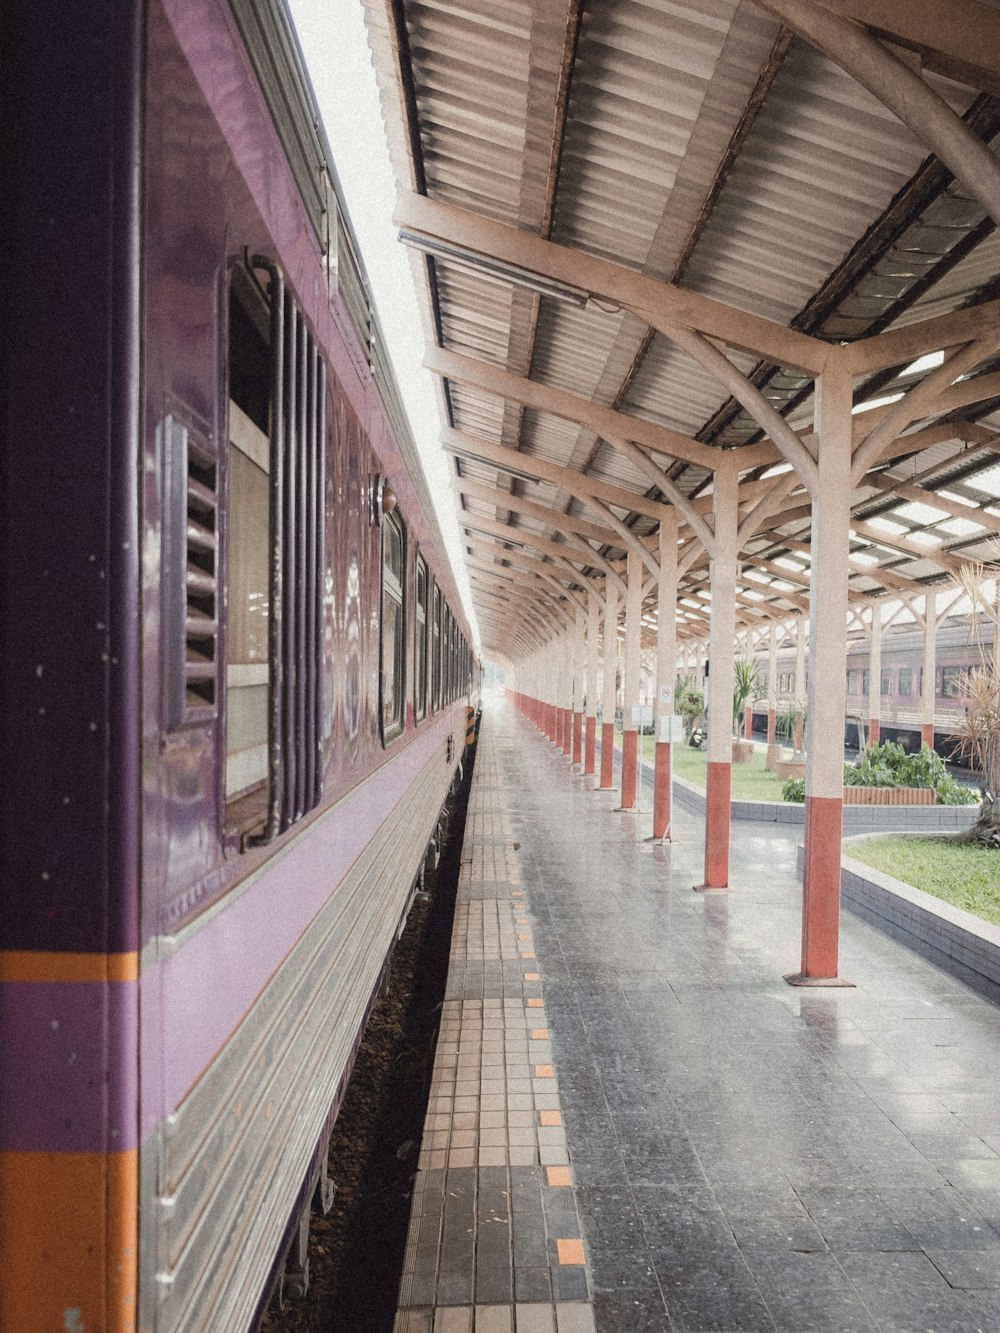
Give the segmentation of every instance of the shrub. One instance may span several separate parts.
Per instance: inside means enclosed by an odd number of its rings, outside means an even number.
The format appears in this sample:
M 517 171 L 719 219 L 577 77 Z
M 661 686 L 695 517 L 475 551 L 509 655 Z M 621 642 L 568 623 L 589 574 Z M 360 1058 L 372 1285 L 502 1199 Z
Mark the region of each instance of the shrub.
M 897 742 L 885 741 L 879 745 L 868 747 L 855 764 L 845 764 L 844 781 L 845 786 L 934 788 L 938 803 L 951 805 L 972 804 L 978 799 L 975 793 L 961 784 L 948 772 L 945 764 L 939 755 L 925 744 L 917 754 L 909 754 Z
M 897 742 L 887 741 L 877 746 L 869 747 L 854 765 L 844 764 L 844 786 L 934 788 L 937 803 L 948 805 L 975 804 L 980 799 L 974 791 L 958 782 L 947 770 L 945 763 L 937 753 L 924 745 L 919 753 L 909 754 Z M 782 785 L 782 800 L 802 803 L 805 796 L 805 779 L 791 778 Z

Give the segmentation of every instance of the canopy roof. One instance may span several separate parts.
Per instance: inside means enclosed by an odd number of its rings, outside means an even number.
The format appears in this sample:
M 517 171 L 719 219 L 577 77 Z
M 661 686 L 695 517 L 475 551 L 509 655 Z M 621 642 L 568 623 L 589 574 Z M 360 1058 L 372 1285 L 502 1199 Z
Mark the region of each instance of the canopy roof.
M 427 362 L 438 378 L 475 606 L 486 652 L 514 657 L 536 645 L 547 619 L 574 608 L 642 541 L 652 551 L 664 502 L 679 510 L 681 571 L 677 633 L 699 638 L 707 633 L 713 472 L 736 458 L 741 480 L 740 620 L 748 627 L 807 609 L 815 464 L 814 381 L 835 356 L 852 358 L 856 460 L 850 599 L 910 595 L 954 577 L 965 562 L 996 564 L 1000 550 L 1000 189 L 1000 9 L 984 0 L 870 0 L 534 0 L 364 0 L 400 194 L 396 220 L 411 251 L 426 314 Z

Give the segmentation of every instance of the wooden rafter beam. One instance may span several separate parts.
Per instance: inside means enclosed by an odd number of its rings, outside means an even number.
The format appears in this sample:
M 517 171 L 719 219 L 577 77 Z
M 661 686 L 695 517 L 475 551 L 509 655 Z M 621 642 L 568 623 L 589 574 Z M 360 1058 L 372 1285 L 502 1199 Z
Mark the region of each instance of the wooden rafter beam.
M 910 0 L 823 0 L 826 8 L 866 26 L 874 33 L 919 54 L 925 68 L 1000 97 L 1000 11 L 974 0 L 947 0 L 947 4 L 914 3 Z
M 409 236 L 462 249 L 474 263 L 481 256 L 496 264 L 511 266 L 621 306 L 669 337 L 672 328 L 695 330 L 735 348 L 815 376 L 823 370 L 831 350 L 829 346 L 775 322 L 656 279 L 582 251 L 560 245 L 453 205 L 412 193 L 399 195 L 393 221 Z
M 503 399 L 515 400 L 537 411 L 545 412 L 593 429 L 606 441 L 628 440 L 645 449 L 672 459 L 679 459 L 713 471 L 720 464 L 721 452 L 672 430 L 595 403 L 579 396 L 506 371 L 485 361 L 433 347 L 426 352 L 423 364 L 432 372 L 455 382 L 479 389 Z M 772 461 L 778 455 L 771 449 L 767 461 Z
M 558 486 L 582 502 L 587 498 L 594 498 L 630 513 L 636 513 L 658 520 L 667 506 L 649 499 L 645 494 L 635 493 L 564 466 L 560 466 L 474 435 L 448 428 L 442 432 L 442 447 L 456 457 L 512 469 L 519 474 Z
M 473 480 L 466 476 L 453 475 L 451 482 L 452 489 L 459 493 L 535 519 L 563 534 L 574 533 L 606 545 L 621 546 L 621 540 L 612 529 L 603 527 L 587 519 L 571 516 L 547 506 Z

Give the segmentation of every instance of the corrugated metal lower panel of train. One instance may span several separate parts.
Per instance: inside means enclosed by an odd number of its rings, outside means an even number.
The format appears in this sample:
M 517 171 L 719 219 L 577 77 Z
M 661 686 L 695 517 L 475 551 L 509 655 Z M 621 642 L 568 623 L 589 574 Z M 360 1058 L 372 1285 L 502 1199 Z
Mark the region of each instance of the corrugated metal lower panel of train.
M 353 1044 L 453 776 L 437 753 L 416 778 L 391 820 L 386 821 L 295 947 L 219 1057 L 182 1104 L 143 1147 L 141 1162 L 141 1328 L 242 1333 L 251 1319 L 345 1067 L 352 1055 Z

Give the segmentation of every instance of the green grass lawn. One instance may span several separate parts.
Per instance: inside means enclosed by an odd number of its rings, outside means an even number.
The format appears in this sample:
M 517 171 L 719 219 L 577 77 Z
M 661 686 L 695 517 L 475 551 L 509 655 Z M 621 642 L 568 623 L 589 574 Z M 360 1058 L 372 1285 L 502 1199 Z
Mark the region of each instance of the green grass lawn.
M 893 837 L 850 846 L 846 851 L 849 856 L 995 924 L 1000 924 L 1000 853 L 975 842 L 963 843 L 944 838 L 917 838 Z
M 782 781 L 765 768 L 765 752 L 756 750 L 749 764 L 732 764 L 732 799 L 781 801 Z M 707 752 L 676 743 L 672 748 L 674 777 L 679 777 L 702 789 L 706 788 Z M 640 756 L 652 763 L 655 751 L 655 738 L 640 735 Z M 616 744 L 621 745 L 621 732 L 615 732 Z

